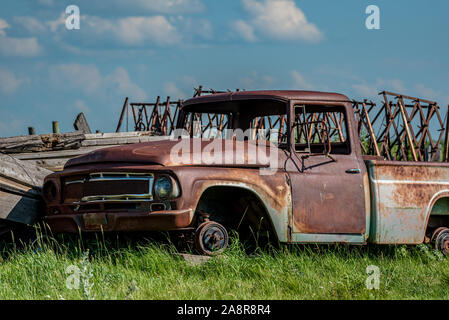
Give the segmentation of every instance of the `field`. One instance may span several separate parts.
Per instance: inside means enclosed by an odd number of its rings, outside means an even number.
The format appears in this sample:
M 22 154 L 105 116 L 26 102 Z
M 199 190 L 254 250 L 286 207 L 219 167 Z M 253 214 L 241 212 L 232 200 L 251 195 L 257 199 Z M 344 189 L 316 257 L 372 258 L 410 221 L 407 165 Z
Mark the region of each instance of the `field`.
M 4 242 L 0 245 L 0 299 L 302 299 L 449 299 L 449 258 L 444 257 L 426 244 L 415 247 L 397 246 L 369 246 L 365 247 L 333 246 L 284 246 L 247 253 L 235 237 L 227 253 L 199 265 L 187 262 L 178 255 L 173 245 L 166 241 L 103 239 L 58 238 L 57 244 L 50 242 L 31 245 L 21 245 Z M 371 265 L 378 266 L 380 273 L 379 289 L 367 290 L 365 283 L 368 276 L 366 268 Z

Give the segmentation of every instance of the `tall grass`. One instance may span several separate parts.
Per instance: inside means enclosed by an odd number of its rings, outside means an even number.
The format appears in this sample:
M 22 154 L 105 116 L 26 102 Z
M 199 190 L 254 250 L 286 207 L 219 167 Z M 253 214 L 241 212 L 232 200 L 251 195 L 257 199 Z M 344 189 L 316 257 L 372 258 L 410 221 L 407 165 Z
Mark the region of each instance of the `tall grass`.
M 200 265 L 189 263 L 177 254 L 175 247 L 166 241 L 154 241 L 144 238 L 127 241 L 112 237 L 105 238 L 100 235 L 92 239 L 61 236 L 53 241 L 22 245 L 3 242 L 0 246 L 0 299 L 449 299 L 449 260 L 425 244 L 417 247 L 395 246 L 381 246 L 353 247 L 341 245 L 333 246 L 282 246 L 277 249 L 271 248 L 248 253 L 235 237 L 230 247 L 225 254 L 215 257 Z M 380 286 L 378 290 L 368 290 L 365 285 L 367 276 L 366 269 L 370 264 L 380 268 Z M 84 272 L 78 287 L 70 289 L 67 285 L 73 266 Z

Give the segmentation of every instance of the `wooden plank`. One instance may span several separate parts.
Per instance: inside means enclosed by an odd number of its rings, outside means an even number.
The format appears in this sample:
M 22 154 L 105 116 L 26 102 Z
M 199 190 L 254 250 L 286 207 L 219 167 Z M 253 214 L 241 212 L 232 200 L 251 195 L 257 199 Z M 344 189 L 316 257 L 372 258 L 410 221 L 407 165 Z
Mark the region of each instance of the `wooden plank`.
M 203 264 L 209 261 L 211 258 L 210 256 L 200 255 L 187 254 L 183 253 L 178 253 L 177 255 L 187 262 L 189 264 L 198 266 Z
M 37 186 L 41 186 L 45 177 L 46 176 L 52 172 L 31 164 L 26 163 L 15 158 L 11 156 L 7 155 L 0 154 L 0 176 L 19 183 L 30 187 Z
M 74 125 L 75 130 L 79 131 L 85 134 L 87 134 L 91 133 L 91 130 L 89 126 L 85 116 L 83 112 L 79 113 L 75 120 Z
M 21 160 L 32 165 L 41 167 L 53 171 L 58 171 L 62 170 L 65 164 L 69 159 L 100 149 L 107 147 L 112 147 L 126 144 L 142 142 L 146 142 L 163 140 L 170 138 L 165 136 L 143 136 L 139 137 L 135 137 L 117 140 L 106 139 L 107 141 L 100 142 L 96 140 L 92 140 L 87 143 L 87 140 L 83 141 L 83 144 L 104 144 L 102 145 L 98 145 L 82 146 L 81 148 L 72 150 L 49 151 L 29 153 L 20 153 L 14 154 L 14 158 Z M 116 144 L 109 144 L 107 143 L 115 143 Z
M 32 224 L 38 221 L 39 218 L 42 214 L 44 209 L 44 205 L 42 200 L 24 195 L 12 193 L 11 191 L 4 189 L 2 184 L 0 184 L 0 221 L 4 220 L 17 223 L 26 224 Z
M 100 139 L 116 138 L 127 137 L 149 136 L 151 136 L 149 132 L 130 131 L 130 132 L 107 133 L 99 133 L 85 134 L 85 140 Z
M 79 148 L 81 145 L 81 141 L 85 139 L 84 134 L 80 132 L 70 132 L 72 133 L 56 134 L 49 134 L 37 136 L 24 136 L 4 138 L 0 138 L 0 152 L 7 153 L 37 152 L 41 151 L 52 150 L 70 149 Z
M 45 169 L 17 159 L 8 155 L 0 155 L 0 222 L 3 226 L 6 221 L 24 224 L 33 224 L 41 217 L 44 209 L 44 205 L 41 196 L 41 187 L 45 177 L 52 172 Z

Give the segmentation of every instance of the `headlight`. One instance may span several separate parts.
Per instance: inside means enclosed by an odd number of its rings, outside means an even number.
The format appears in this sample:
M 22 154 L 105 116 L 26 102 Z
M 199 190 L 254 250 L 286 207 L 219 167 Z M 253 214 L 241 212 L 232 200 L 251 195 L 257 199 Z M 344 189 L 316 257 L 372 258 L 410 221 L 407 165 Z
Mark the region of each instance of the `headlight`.
M 43 196 L 45 201 L 50 202 L 52 202 L 56 200 L 58 195 L 58 192 L 56 184 L 53 181 L 49 180 L 44 185 L 42 191 Z
M 170 178 L 165 176 L 161 176 L 163 177 L 158 178 L 155 184 L 155 188 L 154 189 L 157 196 L 161 199 L 165 199 L 169 198 L 172 194 L 173 190 L 173 186 L 172 182 Z

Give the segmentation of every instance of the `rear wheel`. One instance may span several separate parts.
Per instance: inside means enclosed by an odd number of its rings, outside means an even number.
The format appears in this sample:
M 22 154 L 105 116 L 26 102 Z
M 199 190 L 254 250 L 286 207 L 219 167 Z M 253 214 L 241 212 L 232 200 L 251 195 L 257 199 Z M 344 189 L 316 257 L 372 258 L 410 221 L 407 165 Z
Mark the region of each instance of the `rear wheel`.
M 228 233 L 225 227 L 217 222 L 211 221 L 206 221 L 199 225 L 195 233 L 195 245 L 199 253 L 211 256 L 221 254 L 227 247 L 229 242 L 229 238 Z
M 435 249 L 440 250 L 444 255 L 448 255 L 449 253 L 449 228 L 444 227 L 440 227 L 433 232 L 431 241 L 434 243 Z

